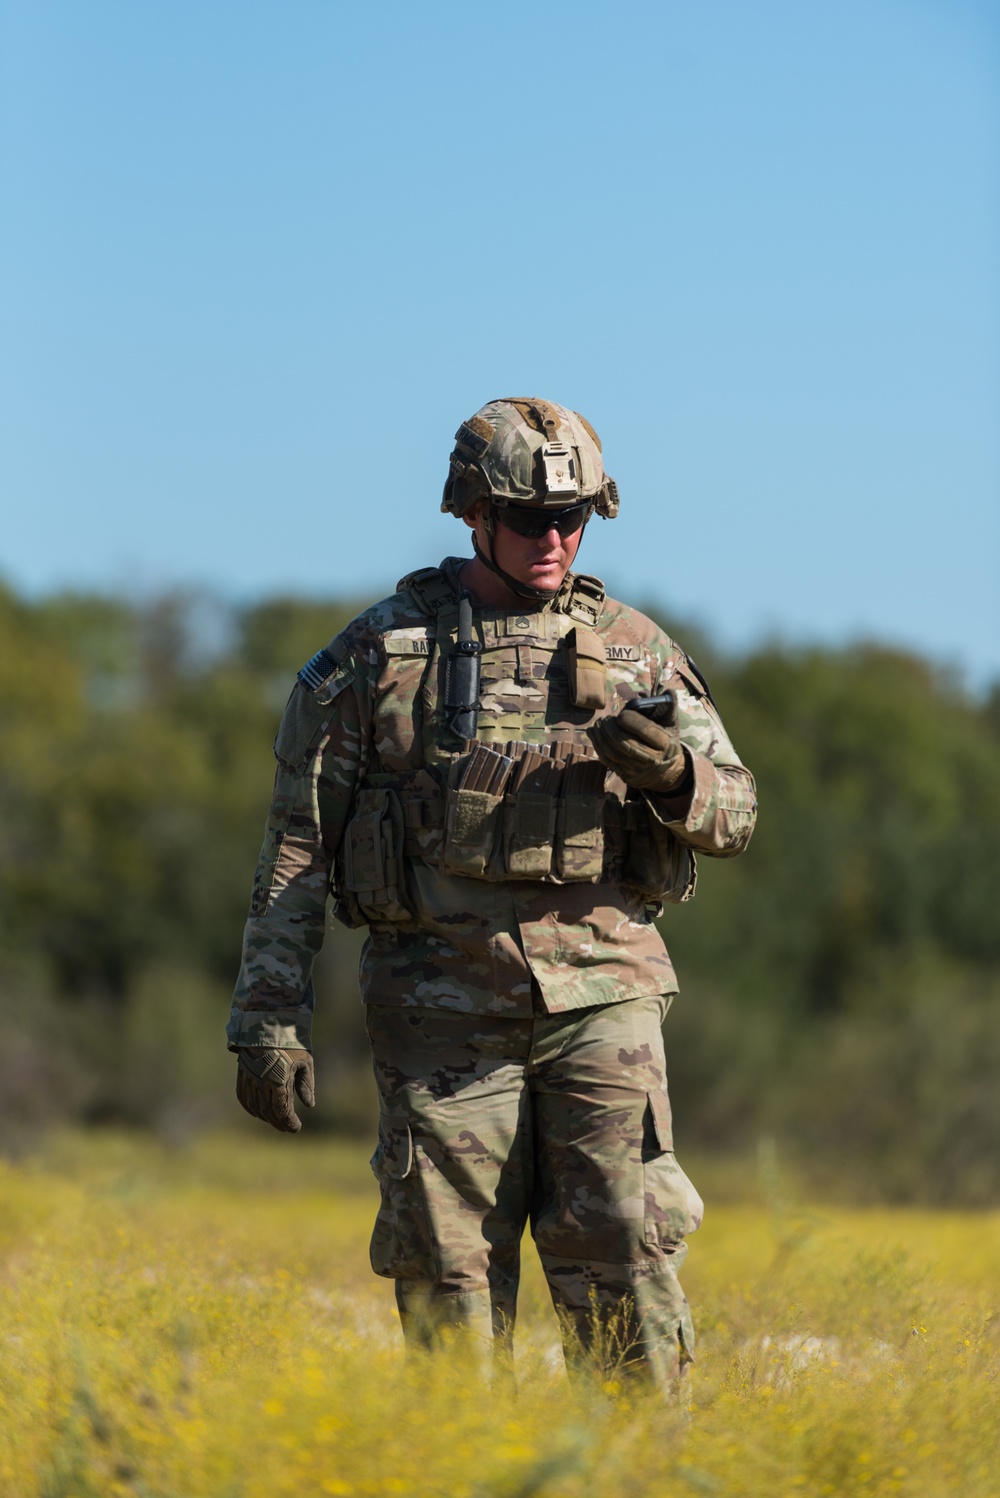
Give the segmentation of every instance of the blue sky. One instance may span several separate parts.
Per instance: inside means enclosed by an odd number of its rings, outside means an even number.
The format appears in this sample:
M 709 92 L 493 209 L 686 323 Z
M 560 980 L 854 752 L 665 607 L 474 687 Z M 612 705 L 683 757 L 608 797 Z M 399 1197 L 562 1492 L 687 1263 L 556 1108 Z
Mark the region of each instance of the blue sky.
M 241 600 L 280 590 L 367 597 L 390 591 L 401 573 L 467 547 L 465 531 L 437 511 L 452 435 L 460 420 L 494 395 L 538 394 L 578 408 L 596 425 L 624 499 L 620 520 L 592 524 L 580 560 L 621 597 L 660 600 L 673 616 L 697 620 L 735 650 L 768 636 L 836 642 L 872 635 L 951 661 L 977 685 L 1000 673 L 1000 9 L 974 0 L 708 0 L 704 3 L 343 3 L 339 0 L 5 1 L 0 69 L 0 398 L 3 404 L 0 575 L 23 590 L 206 585 Z

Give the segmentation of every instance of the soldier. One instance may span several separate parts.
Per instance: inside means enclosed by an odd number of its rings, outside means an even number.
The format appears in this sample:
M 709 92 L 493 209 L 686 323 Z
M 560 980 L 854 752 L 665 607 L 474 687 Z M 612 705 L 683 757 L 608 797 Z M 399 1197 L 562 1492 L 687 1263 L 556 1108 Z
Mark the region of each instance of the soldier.
M 391 597 L 366 610 L 301 669 L 275 740 L 277 771 L 228 1034 L 238 1058 L 237 1094 L 245 1109 L 282 1130 L 299 1131 L 293 1095 L 313 1106 L 311 966 L 322 941 L 328 891 L 338 920 L 369 929 L 359 972 L 381 1108 L 374 1167 L 383 1194 L 370 1249 L 374 1272 L 393 1278 L 406 1340 L 431 1345 L 444 1325 L 508 1341 L 514 1325 L 522 1232 L 529 1222 L 569 1351 L 644 1370 L 664 1384 L 693 1356 L 693 1324 L 676 1276 L 703 1204 L 674 1157 L 661 1026 L 678 984 L 655 922 L 664 901 L 683 902 L 695 893 L 695 852 L 729 858 L 747 846 L 756 812 L 754 784 L 728 739 L 703 676 L 688 656 L 648 618 L 606 596 L 599 579 L 570 571 L 588 521 L 618 514 L 618 488 L 604 472 L 598 435 L 580 415 L 542 399 L 493 400 L 459 428 L 441 506 L 472 528 L 474 556 L 409 574 Z

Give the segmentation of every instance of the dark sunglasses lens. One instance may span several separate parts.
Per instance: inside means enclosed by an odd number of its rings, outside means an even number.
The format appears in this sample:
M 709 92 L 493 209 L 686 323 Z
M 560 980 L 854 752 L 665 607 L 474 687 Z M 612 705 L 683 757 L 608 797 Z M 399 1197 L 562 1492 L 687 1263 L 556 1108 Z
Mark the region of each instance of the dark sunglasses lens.
M 580 529 L 584 522 L 586 514 L 586 506 L 576 506 L 561 510 L 546 511 L 532 508 L 507 505 L 499 513 L 498 517 L 502 524 L 521 535 L 531 538 L 541 538 L 554 526 L 561 537 L 565 538 Z

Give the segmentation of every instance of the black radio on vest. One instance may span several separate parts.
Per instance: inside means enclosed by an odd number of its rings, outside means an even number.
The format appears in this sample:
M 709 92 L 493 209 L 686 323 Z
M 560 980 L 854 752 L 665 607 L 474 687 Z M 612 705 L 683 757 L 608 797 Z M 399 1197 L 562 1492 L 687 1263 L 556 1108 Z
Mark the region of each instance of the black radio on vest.
M 458 611 L 458 637 L 455 647 L 446 659 L 444 704 L 449 728 L 462 740 L 474 739 L 477 733 L 480 690 L 480 656 L 483 648 L 473 633 L 471 598 L 466 590 L 460 595 Z

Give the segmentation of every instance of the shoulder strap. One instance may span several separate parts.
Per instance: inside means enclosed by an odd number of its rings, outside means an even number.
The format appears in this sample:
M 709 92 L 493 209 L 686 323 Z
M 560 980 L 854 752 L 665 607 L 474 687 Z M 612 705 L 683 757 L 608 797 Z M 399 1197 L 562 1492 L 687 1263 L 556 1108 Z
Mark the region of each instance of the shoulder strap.
M 430 567 L 416 570 L 402 578 L 397 585 L 397 591 L 407 591 L 412 595 L 421 611 L 431 616 L 436 615 L 446 605 L 456 603 L 455 590 L 442 569 L 438 567 Z
M 457 591 L 449 564 L 454 559 L 448 559 L 442 567 L 418 569 L 402 578 L 397 585 L 398 591 L 408 591 L 423 612 L 432 616 L 457 603 Z M 603 582 L 593 575 L 568 573 L 554 606 L 557 610 L 592 628 L 599 622 L 606 594 Z
M 688 666 L 704 690 L 704 694 L 712 705 L 718 708 L 706 678 L 692 657 L 684 651 L 682 655 Z

